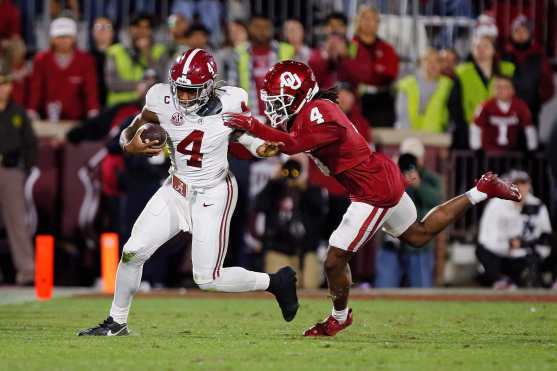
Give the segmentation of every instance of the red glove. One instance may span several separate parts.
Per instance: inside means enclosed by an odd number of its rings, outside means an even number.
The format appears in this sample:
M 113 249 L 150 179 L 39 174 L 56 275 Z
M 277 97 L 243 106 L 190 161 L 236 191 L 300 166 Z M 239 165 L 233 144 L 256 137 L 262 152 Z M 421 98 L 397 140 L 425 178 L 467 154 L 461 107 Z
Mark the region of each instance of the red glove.
M 245 102 L 241 102 L 242 113 L 224 113 L 223 117 L 225 125 L 231 128 L 245 131 L 249 132 L 253 131 L 254 127 L 258 124 L 262 124 L 258 120 L 251 116 L 251 113 Z

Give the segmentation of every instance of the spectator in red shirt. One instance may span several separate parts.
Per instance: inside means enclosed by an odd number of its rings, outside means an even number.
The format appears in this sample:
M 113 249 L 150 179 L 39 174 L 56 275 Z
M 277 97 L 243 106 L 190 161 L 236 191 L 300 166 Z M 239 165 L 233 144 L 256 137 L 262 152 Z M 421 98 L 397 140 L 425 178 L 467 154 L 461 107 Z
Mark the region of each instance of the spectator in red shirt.
M 477 150 L 481 149 L 487 152 L 504 152 L 508 151 L 519 150 L 519 133 L 521 129 L 525 131 L 527 149 L 531 151 L 535 150 L 538 145 L 536 130 L 532 123 L 531 115 L 525 102 L 514 95 L 514 88 L 511 78 L 503 75 L 498 75 L 495 80 L 494 89 L 495 93 L 494 97 L 489 99 L 479 106 L 470 129 L 470 146 L 473 150 Z
M 337 75 L 338 65 L 341 55 L 346 53 L 347 45 L 346 33 L 347 31 L 347 18 L 343 13 L 333 12 L 327 16 L 325 27 L 326 40 L 320 47 L 313 49 L 310 55 L 308 63 L 314 72 L 320 88 L 324 89 L 328 89 L 334 86 L 337 81 Z
M 555 91 L 551 66 L 540 45 L 532 39 L 531 28 L 529 21 L 524 15 L 520 15 L 513 21 L 511 39 L 504 49 L 502 58 L 515 64 L 516 68 L 513 78 L 514 85 L 516 89 L 516 94 L 527 103 L 532 115 L 534 124 L 537 128 L 539 121 L 539 115 L 543 104 L 550 100 Z
M 380 20 L 378 11 L 374 8 L 367 6 L 361 6 L 356 19 L 356 34 L 352 42 L 347 49 L 341 53 L 343 57 L 339 67 L 339 78 L 357 87 L 357 91 L 361 98 L 363 115 L 375 126 L 386 127 L 392 127 L 395 121 L 394 99 L 392 91 L 393 83 L 397 77 L 399 66 L 399 58 L 393 47 L 381 39 L 377 35 Z
M 44 117 L 51 121 L 66 120 L 78 120 L 94 116 L 98 113 L 99 107 L 97 80 L 94 60 L 90 54 L 76 48 L 76 38 L 77 28 L 76 23 L 73 19 L 62 17 L 54 20 L 50 26 L 51 48 L 39 53 L 34 58 L 28 106 L 30 114 L 33 118 Z
M 21 34 L 20 23 L 20 13 L 17 7 L 13 4 L 11 0 L 0 0 L 0 41 L 12 38 L 17 37 Z

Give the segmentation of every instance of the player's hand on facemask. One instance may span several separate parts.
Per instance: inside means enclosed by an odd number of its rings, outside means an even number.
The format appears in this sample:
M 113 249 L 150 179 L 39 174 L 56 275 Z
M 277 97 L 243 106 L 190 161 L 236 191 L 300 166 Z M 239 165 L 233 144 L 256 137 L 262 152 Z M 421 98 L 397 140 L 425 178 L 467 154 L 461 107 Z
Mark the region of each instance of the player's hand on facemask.
M 136 132 L 131 141 L 124 146 L 124 149 L 127 153 L 135 155 L 141 155 L 151 157 L 159 154 L 162 150 L 162 148 L 155 148 L 159 144 L 158 140 L 150 141 L 148 139 L 144 141 L 141 138 L 141 133 L 143 132 L 144 128 L 139 128 Z
M 281 147 L 285 144 L 281 142 L 265 142 L 265 143 L 259 146 L 256 151 L 258 156 L 263 157 L 272 157 L 278 155 L 280 152 Z

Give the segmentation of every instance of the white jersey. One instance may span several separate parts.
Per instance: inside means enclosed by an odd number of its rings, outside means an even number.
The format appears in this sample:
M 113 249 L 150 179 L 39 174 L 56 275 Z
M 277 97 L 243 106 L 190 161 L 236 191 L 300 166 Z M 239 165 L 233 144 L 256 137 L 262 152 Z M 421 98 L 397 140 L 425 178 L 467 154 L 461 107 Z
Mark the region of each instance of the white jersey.
M 162 127 L 167 131 L 172 163 L 170 173 L 176 176 L 190 186 L 203 188 L 214 186 L 228 174 L 228 146 L 234 130 L 224 125 L 222 113 L 241 113 L 241 102 L 247 102 L 248 96 L 244 89 L 228 86 L 220 88 L 216 91 L 216 96 L 196 113 L 186 115 L 175 107 L 171 94 L 170 85 L 161 83 L 155 85 L 147 92 L 145 108 L 156 114 Z M 237 140 L 254 154 L 255 150 L 263 141 L 243 133 Z

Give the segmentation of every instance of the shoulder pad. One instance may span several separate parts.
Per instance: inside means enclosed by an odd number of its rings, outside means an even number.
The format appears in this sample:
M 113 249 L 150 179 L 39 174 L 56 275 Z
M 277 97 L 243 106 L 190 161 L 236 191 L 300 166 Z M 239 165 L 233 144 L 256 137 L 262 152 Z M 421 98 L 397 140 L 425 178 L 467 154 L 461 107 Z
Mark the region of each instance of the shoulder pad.
M 166 84 L 159 83 L 154 85 L 147 91 L 145 99 L 145 108 L 155 113 L 159 113 L 163 106 L 170 103 L 165 97 L 170 97 L 170 93 L 169 86 Z
M 229 86 L 224 86 L 219 89 L 218 95 L 222 103 L 224 112 L 233 112 L 238 113 L 242 112 L 241 105 L 242 107 L 242 102 L 248 104 L 248 95 L 246 91 L 240 88 Z

